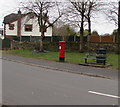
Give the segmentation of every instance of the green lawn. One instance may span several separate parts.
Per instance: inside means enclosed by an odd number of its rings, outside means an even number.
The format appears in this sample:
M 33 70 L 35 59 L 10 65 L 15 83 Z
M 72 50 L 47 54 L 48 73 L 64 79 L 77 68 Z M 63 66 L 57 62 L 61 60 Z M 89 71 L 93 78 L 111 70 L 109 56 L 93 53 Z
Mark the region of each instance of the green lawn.
M 59 59 L 59 52 L 55 52 L 47 51 L 43 53 L 38 53 L 31 50 L 11 50 L 7 51 L 3 51 L 6 53 L 12 54 L 20 56 L 33 58 L 42 59 L 56 61 L 60 60 Z M 84 61 L 83 56 L 84 58 L 86 53 L 71 52 L 66 52 L 65 57 L 65 61 L 68 63 L 78 63 L 76 64 L 80 63 L 84 63 Z M 111 64 L 112 66 L 111 68 L 117 69 L 118 67 L 118 55 L 113 53 L 107 53 L 107 64 Z

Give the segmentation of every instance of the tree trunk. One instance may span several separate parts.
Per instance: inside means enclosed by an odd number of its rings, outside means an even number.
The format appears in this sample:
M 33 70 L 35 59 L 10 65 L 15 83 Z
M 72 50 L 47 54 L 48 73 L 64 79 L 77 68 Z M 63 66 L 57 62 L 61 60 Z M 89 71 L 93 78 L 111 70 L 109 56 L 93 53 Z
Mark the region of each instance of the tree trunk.
M 22 41 L 22 36 L 20 34 L 20 44 Z
M 90 52 L 90 43 L 91 31 L 91 21 L 89 16 L 88 21 L 88 40 L 87 38 L 88 44 L 88 52 Z
M 79 51 L 80 53 L 84 52 L 84 48 L 83 50 L 84 46 L 83 39 L 83 35 L 80 33 L 81 34 L 80 39 L 80 44 Z
M 80 35 L 80 43 L 79 52 L 82 53 L 84 52 L 84 45 L 83 40 L 84 30 L 83 25 L 84 23 L 83 18 L 84 18 L 83 16 L 81 22 Z
M 43 46 L 43 42 L 41 38 L 40 40 L 40 44 L 39 51 L 42 52 L 44 51 Z
M 40 52 L 44 52 L 43 44 L 44 32 L 41 32 L 40 41 L 40 45 L 39 50 Z

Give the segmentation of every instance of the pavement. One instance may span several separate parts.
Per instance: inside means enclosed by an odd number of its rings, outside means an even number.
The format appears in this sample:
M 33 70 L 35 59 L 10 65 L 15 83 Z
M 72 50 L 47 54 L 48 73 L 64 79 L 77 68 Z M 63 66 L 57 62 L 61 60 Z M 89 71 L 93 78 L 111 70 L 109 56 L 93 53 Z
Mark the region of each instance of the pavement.
M 58 62 L 45 60 L 37 59 L 29 58 L 18 56 L 7 54 L 2 54 L 2 59 L 11 61 L 25 64 L 29 65 L 34 66 L 45 68 L 59 71 L 68 72 L 78 74 L 89 76 L 98 77 L 110 79 L 118 79 L 118 70 L 113 69 L 103 68 L 97 67 L 87 66 L 76 64 L 71 64 L 63 62 L 62 64 L 62 62 Z M 2 66 L 4 66 L 3 64 Z

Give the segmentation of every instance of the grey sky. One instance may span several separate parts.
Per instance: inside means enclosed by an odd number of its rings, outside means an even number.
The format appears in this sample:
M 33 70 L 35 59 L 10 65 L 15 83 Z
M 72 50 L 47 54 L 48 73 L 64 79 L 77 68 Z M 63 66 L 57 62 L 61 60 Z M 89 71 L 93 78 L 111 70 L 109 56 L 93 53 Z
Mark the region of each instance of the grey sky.
M 116 28 L 115 27 L 114 23 L 111 23 L 107 21 L 105 17 L 101 14 L 99 14 L 98 13 L 97 18 L 96 20 L 93 20 L 92 25 L 92 31 L 95 30 L 97 30 L 99 34 L 111 33 L 114 31 L 112 30 Z M 21 1 L 25 1 L 23 0 L 1 0 L 0 3 L 0 28 L 3 27 L 2 24 L 3 20 L 5 16 L 11 13 L 13 13 L 17 11 L 18 11 L 19 3 Z M 118 1 L 116 0 L 107 0 L 110 1 Z M 65 0 L 61 0 L 63 1 Z

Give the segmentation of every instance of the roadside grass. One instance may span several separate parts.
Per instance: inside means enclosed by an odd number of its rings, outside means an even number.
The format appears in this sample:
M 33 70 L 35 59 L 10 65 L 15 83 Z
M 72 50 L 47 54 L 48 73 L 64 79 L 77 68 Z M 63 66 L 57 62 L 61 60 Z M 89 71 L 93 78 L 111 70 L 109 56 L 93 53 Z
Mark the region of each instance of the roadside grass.
M 119 55 L 114 53 L 108 53 L 107 56 L 107 63 L 112 65 L 112 68 L 118 69 L 119 63 L 120 53 Z
M 6 53 L 20 56 L 32 58 L 41 59 L 56 61 L 59 61 L 59 52 L 47 51 L 39 53 L 32 50 L 10 50 L 6 51 L 2 51 Z M 86 53 L 70 52 L 66 52 L 65 55 L 65 61 L 68 63 L 76 63 L 74 64 L 84 63 L 84 58 Z M 118 55 L 114 53 L 107 53 L 107 64 L 113 65 L 109 68 L 118 69 Z M 93 62 L 91 61 L 93 60 L 89 61 L 89 62 Z
M 57 59 L 57 55 L 58 57 L 57 52 L 48 52 L 50 51 L 42 52 L 40 53 L 39 51 L 39 53 L 35 51 L 31 50 L 9 50 L 7 51 L 3 51 L 6 53 L 19 56 L 33 58 L 40 59 L 51 60 L 56 61 Z

